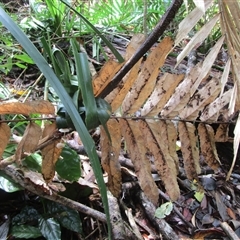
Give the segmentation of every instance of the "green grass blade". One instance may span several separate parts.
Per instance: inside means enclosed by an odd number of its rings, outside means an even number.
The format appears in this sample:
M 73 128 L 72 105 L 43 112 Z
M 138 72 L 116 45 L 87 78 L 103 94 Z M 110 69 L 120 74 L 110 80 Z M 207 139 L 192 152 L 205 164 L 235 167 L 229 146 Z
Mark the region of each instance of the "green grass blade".
M 25 34 L 9 16 L 0 6 L 0 21 L 11 33 L 14 37 L 21 45 L 26 51 L 36 64 L 40 70 L 44 75 L 54 89 L 65 107 L 73 122 L 75 127 L 78 132 L 83 143 L 87 153 L 90 159 L 95 176 L 98 183 L 99 189 L 102 197 L 103 205 L 105 210 L 108 226 L 108 232 L 110 240 L 111 238 L 111 225 L 110 221 L 109 210 L 106 186 L 103 179 L 101 168 L 98 157 L 97 152 L 96 154 L 95 144 L 87 129 L 80 116 L 72 100 L 65 90 L 63 86 L 50 67 L 45 59 Z
M 63 0 L 59 0 L 62 2 L 78 15 L 90 28 L 92 28 L 95 33 L 98 34 L 98 35 L 105 43 L 109 48 L 120 63 L 124 62 L 124 59 L 118 51 L 113 46 L 101 32 L 92 24 L 80 13 L 76 10 L 70 5 L 66 2 Z

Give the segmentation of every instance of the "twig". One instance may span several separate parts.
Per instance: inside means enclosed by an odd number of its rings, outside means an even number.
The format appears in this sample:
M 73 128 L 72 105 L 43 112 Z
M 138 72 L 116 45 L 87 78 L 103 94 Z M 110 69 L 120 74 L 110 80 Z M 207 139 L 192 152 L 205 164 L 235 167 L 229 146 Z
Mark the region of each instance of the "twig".
M 0 161 L 0 169 L 4 169 L 7 165 L 13 164 L 11 163 L 15 162 L 15 155 L 13 155 Z
M 43 186 L 34 184 L 30 181 L 27 181 L 24 177 L 24 176 L 19 169 L 18 169 L 12 165 L 8 165 L 4 170 L 6 174 L 10 176 L 13 180 L 24 188 L 33 193 L 44 198 L 57 202 L 72 209 L 76 210 L 85 214 L 89 216 L 97 219 L 102 222 L 106 223 L 106 217 L 104 213 L 98 211 L 88 207 L 87 206 L 64 197 L 59 195 L 53 191 L 51 195 L 47 194 Z
M 24 122 L 29 121 L 42 120 L 46 120 L 55 121 L 56 119 L 56 117 L 41 117 L 37 118 L 33 118 L 19 119 L 0 120 L 0 123 L 4 123 L 17 122 Z
M 236 122 L 236 120 L 220 121 L 207 121 L 195 120 L 181 119 L 177 117 L 162 117 L 161 115 L 155 116 L 121 116 L 115 116 L 113 115 L 109 118 L 114 119 L 122 119 L 139 120 L 145 120 L 149 119 L 156 120 L 166 120 L 180 122 L 200 123 L 209 124 L 235 124 Z
M 156 235 L 154 231 L 147 226 L 146 223 L 141 222 L 140 220 L 135 217 L 134 218 L 135 222 L 143 229 L 150 234 L 153 238 L 154 239 L 159 239 L 159 236 Z
M 178 240 L 179 238 L 170 225 L 163 219 L 156 218 L 155 215 L 156 208 L 146 197 L 142 191 L 140 194 L 140 196 L 141 202 L 147 215 L 149 219 L 159 231 L 163 236 L 164 239 L 167 240 Z
M 132 240 L 139 239 L 136 235 L 135 237 L 136 232 L 131 230 L 122 218 L 118 202 L 117 198 L 112 195 L 110 191 L 107 192 L 108 196 L 109 208 L 111 210 L 110 213 L 110 218 L 112 227 L 113 239 L 127 239 Z M 143 239 L 141 238 L 140 238 L 141 240 Z
M 143 240 L 143 238 L 139 230 L 135 221 L 135 219 L 132 214 L 132 209 L 130 209 L 126 206 L 124 202 L 120 200 L 120 203 L 123 208 L 128 219 L 129 223 L 132 228 L 132 229 L 135 234 L 137 238 L 138 239 Z
M 184 217 L 175 205 L 175 204 L 180 205 L 176 202 L 174 202 L 173 207 L 174 212 L 179 216 L 179 217 L 191 230 L 195 228 L 194 227 L 190 222 L 186 221 L 185 217 Z M 159 189 L 158 191 L 162 198 L 163 197 L 165 200 L 170 201 L 170 198 L 163 192 Z
M 107 96 L 118 84 L 122 79 L 128 72 L 138 61 L 158 40 L 162 35 L 170 23 L 174 18 L 178 10 L 181 6 L 183 2 L 183 0 L 174 0 L 159 22 L 156 26 L 155 28 L 146 40 L 136 53 L 130 58 L 107 86 L 100 94 L 99 96 L 103 98 Z
M 239 240 L 239 238 L 235 233 L 231 227 L 225 222 L 221 222 L 220 225 L 221 227 L 227 235 L 228 235 L 231 240 Z

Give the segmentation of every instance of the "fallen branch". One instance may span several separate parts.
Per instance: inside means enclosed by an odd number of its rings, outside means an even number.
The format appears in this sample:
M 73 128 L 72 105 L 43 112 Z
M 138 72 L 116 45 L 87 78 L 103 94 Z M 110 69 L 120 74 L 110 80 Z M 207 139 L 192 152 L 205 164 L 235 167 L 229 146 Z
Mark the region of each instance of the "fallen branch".
M 65 206 L 78 211 L 85 214 L 89 216 L 97 219 L 102 222 L 106 223 L 106 217 L 104 213 L 100 212 L 80 203 L 67 198 L 59 195 L 55 192 L 54 192 L 50 195 L 46 193 L 45 189 L 39 185 L 39 187 L 38 187 L 33 183 L 25 178 L 22 172 L 19 168 L 17 168 L 12 165 L 8 165 L 4 170 L 6 174 L 10 176 L 13 180 L 25 189 L 37 195 L 55 202 L 57 202 Z
M 178 240 L 179 238 L 170 225 L 163 219 L 156 218 L 155 215 L 156 208 L 146 197 L 142 191 L 140 194 L 140 199 L 145 211 L 147 216 L 151 222 L 158 230 L 162 235 L 164 240 Z
M 225 222 L 221 222 L 220 225 L 221 227 L 227 235 L 231 240 L 239 240 L 239 238 L 230 226 Z

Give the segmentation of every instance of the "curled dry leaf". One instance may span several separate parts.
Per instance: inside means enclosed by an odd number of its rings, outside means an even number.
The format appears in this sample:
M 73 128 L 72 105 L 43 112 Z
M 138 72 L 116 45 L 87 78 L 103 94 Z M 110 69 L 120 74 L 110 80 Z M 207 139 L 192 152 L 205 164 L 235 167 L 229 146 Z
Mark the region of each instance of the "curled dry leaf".
M 120 152 L 121 148 L 121 134 L 119 125 L 118 121 L 114 119 L 110 119 L 107 123 L 107 127 L 110 135 L 111 137 L 111 142 L 108 136 L 103 127 L 101 127 L 101 137 L 100 142 L 102 155 L 101 158 L 101 163 L 103 168 L 108 174 L 108 187 L 111 192 L 115 197 L 119 197 L 121 190 L 122 181 L 121 174 L 121 167 L 118 159 L 119 157 Z
M 175 160 L 170 153 L 170 150 L 168 146 L 173 143 L 176 149 L 176 141 L 174 144 L 169 138 L 168 127 L 169 121 L 168 124 L 164 121 L 160 121 L 148 120 L 147 123 L 141 120 L 139 126 L 143 134 L 146 144 L 148 148 L 151 152 L 154 157 L 154 163 L 159 174 L 164 184 L 166 190 L 169 196 L 173 201 L 177 200 L 180 195 L 179 187 L 177 181 L 177 176 L 178 170 L 176 165 Z M 175 131 L 176 133 L 176 128 Z
M 146 145 L 146 141 L 144 138 L 142 131 L 139 127 L 139 122 L 131 120 L 127 121 L 123 119 L 119 120 L 122 135 L 123 135 L 126 142 L 127 148 L 131 159 L 134 166 L 135 171 L 138 178 L 139 184 L 141 188 L 145 194 L 153 204 L 157 205 L 158 199 L 159 198 L 158 189 L 152 177 L 151 172 L 151 165 L 149 161 L 146 156 L 147 150 Z
M 58 143 L 62 142 L 61 141 L 60 139 L 53 139 L 48 145 L 41 149 L 42 157 L 42 172 L 43 176 L 46 181 L 46 182 L 50 182 L 53 178 L 55 174 L 55 165 L 57 161 L 60 156 L 62 149 L 62 148 L 57 147 Z M 55 121 L 54 123 L 50 124 L 46 124 L 44 129 L 43 132 L 42 138 L 44 138 L 48 136 L 52 136 L 53 135 L 57 128 Z
M 230 58 L 229 58 L 226 64 L 225 64 L 223 73 L 221 77 L 221 91 L 220 96 L 222 96 L 223 95 L 226 83 L 227 83 L 230 72 L 231 66 L 231 62 Z
M 214 139 L 214 132 L 213 128 L 209 125 L 201 123 L 198 126 L 198 133 L 200 140 L 200 144 L 201 152 L 205 159 L 205 160 L 209 167 L 210 167 L 214 170 L 216 170 L 218 169 L 220 165 L 220 161 L 218 157 L 218 156 Z
M 21 159 L 25 156 L 35 151 L 37 147 L 42 134 L 42 132 L 41 127 L 37 124 L 33 122 L 30 122 L 28 126 L 26 128 L 23 136 L 20 142 L 17 147 L 17 149 L 15 155 L 15 159 L 17 164 L 20 165 L 21 163 Z
M 37 172 L 34 172 L 29 170 L 23 169 L 25 170 L 21 170 L 25 178 L 24 180 L 26 183 L 26 185 L 28 181 L 32 184 L 30 185 L 34 184 L 36 190 L 40 193 L 44 193 L 50 195 L 51 195 L 52 191 L 51 190 L 47 185 L 44 180 L 41 174 Z
M 196 129 L 194 125 L 192 123 L 186 122 L 179 122 L 178 125 L 179 136 L 181 143 L 181 149 L 183 157 L 184 163 L 184 168 L 186 172 L 187 177 L 191 180 L 195 179 L 196 180 L 198 179 L 198 175 L 201 171 L 201 169 L 199 163 L 199 157 L 198 140 L 196 135 L 195 134 Z
M 48 101 L 43 100 L 39 100 L 37 101 L 28 101 L 24 103 L 16 102 L 4 102 L 0 103 L 0 114 L 21 114 L 27 116 L 34 113 L 43 114 L 53 114 L 55 113 L 55 109 L 53 105 Z
M 219 124 L 219 125 L 216 132 L 215 137 L 215 142 L 224 142 L 228 141 L 229 124 L 227 123 L 225 124 Z
M 138 76 L 131 89 L 128 93 L 124 100 L 122 105 L 122 109 L 123 113 L 134 113 L 140 109 L 140 108 L 154 89 L 157 77 L 159 74 L 159 68 L 163 65 L 168 54 L 172 47 L 173 41 L 168 37 L 160 42 L 157 46 L 149 55 L 144 63 Z
M 11 135 L 11 131 L 9 126 L 7 125 L 9 124 L 4 123 L 0 123 L 0 137 L 1 135 L 0 142 L 0 160 L 2 157 L 2 155 L 7 145 Z

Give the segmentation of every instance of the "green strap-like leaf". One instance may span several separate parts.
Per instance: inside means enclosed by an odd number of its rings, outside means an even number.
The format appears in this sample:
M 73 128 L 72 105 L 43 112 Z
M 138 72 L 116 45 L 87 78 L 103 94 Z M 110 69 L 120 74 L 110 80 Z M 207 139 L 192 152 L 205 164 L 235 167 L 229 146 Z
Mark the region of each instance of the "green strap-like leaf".
M 63 54 L 58 48 L 54 47 L 52 50 L 52 55 L 53 53 L 54 59 L 55 61 L 58 66 L 59 69 L 61 69 L 61 74 L 62 82 L 65 88 L 66 87 L 70 87 L 71 85 L 71 76 L 70 71 L 69 64 L 67 60 Z
M 86 125 L 88 129 L 91 129 L 97 126 L 98 126 L 98 120 L 97 107 L 95 99 L 93 92 L 92 81 L 91 74 L 89 69 L 89 65 L 86 54 L 84 53 L 79 53 L 78 51 L 77 44 L 75 39 L 71 39 L 70 41 L 73 51 L 74 56 L 77 75 L 80 89 L 81 89 L 81 93 L 85 110 L 86 117 L 85 119 Z
M 103 99 L 99 98 L 96 99 L 97 106 L 98 118 L 105 131 L 106 132 L 109 139 L 111 142 L 111 137 L 106 124 L 109 119 L 111 115 L 112 111 L 110 104 Z

